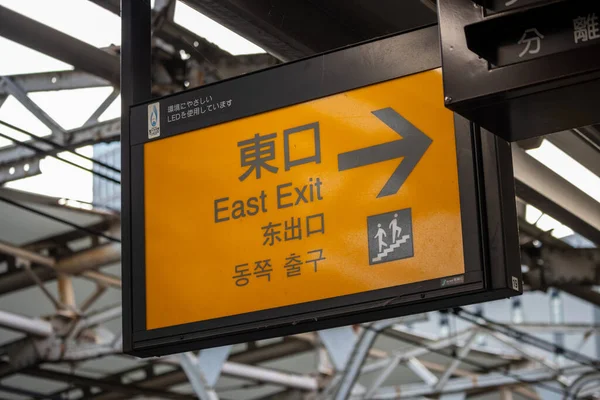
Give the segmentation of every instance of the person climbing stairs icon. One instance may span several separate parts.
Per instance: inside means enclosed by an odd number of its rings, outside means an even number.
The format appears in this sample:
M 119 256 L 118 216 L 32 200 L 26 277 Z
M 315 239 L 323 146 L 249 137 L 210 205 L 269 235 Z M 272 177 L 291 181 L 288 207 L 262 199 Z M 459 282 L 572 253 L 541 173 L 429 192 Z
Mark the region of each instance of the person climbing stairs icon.
M 390 222 L 389 227 L 392 231 L 392 243 L 395 243 L 401 236 L 402 228 L 398 226 L 398 222 L 397 217 L 398 219 L 398 213 L 394 214 L 394 219 Z
M 367 219 L 367 236 L 369 263 L 376 264 L 400 260 L 414 256 L 414 249 L 412 241 L 413 231 L 411 209 L 407 209 L 393 210 L 388 212 L 370 216 Z
M 387 234 L 383 228 L 382 229 L 381 224 L 377 224 L 378 228 L 377 234 L 373 237 L 378 240 L 379 252 L 381 253 L 383 249 L 383 247 L 388 247 L 388 244 L 382 239 L 387 236 Z

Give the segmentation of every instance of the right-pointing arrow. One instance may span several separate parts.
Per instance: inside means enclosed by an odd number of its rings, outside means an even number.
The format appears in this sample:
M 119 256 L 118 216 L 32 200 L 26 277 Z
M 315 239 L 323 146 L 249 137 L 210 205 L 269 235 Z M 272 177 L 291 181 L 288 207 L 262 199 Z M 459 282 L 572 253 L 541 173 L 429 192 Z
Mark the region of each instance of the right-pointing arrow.
M 396 194 L 404 183 L 412 171 L 429 147 L 432 141 L 430 138 L 390 107 L 374 111 L 374 115 L 402 137 L 402 139 L 344 153 L 338 155 L 338 170 L 343 171 L 402 157 L 404 158 L 381 190 L 377 197 L 381 197 Z

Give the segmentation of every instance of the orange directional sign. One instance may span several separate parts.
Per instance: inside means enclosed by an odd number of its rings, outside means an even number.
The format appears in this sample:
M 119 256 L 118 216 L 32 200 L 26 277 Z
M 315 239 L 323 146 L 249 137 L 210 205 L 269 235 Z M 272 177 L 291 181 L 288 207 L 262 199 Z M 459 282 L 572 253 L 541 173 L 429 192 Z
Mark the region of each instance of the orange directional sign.
M 152 329 L 225 317 L 463 274 L 465 269 L 453 114 L 444 107 L 440 70 L 432 70 L 219 124 L 144 144 L 146 326 Z M 461 284 L 461 277 L 447 284 Z
M 444 107 L 437 27 L 428 27 L 323 54 L 133 105 L 124 117 L 122 142 L 123 332 L 123 351 L 143 358 L 288 335 L 442 309 L 518 295 L 522 291 L 511 145 Z

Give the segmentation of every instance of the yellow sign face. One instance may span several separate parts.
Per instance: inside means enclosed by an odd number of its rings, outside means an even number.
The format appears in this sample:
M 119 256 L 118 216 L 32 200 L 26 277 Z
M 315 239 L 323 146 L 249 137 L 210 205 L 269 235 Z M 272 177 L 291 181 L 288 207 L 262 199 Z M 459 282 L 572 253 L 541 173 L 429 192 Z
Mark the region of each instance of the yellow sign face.
M 435 70 L 401 78 L 144 144 L 147 330 L 360 293 L 465 273 L 453 113 L 444 108 L 441 71 Z

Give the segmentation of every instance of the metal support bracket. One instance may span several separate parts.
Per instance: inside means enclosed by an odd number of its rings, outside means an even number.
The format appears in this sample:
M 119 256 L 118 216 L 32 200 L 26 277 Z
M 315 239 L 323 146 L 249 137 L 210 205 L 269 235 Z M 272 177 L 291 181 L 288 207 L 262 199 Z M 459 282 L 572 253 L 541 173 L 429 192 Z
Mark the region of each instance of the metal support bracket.
M 30 162 L 23 162 L 14 165 L 10 164 L 0 165 L 0 185 L 12 181 L 24 178 L 41 174 L 40 161 L 41 160 L 33 158 Z

